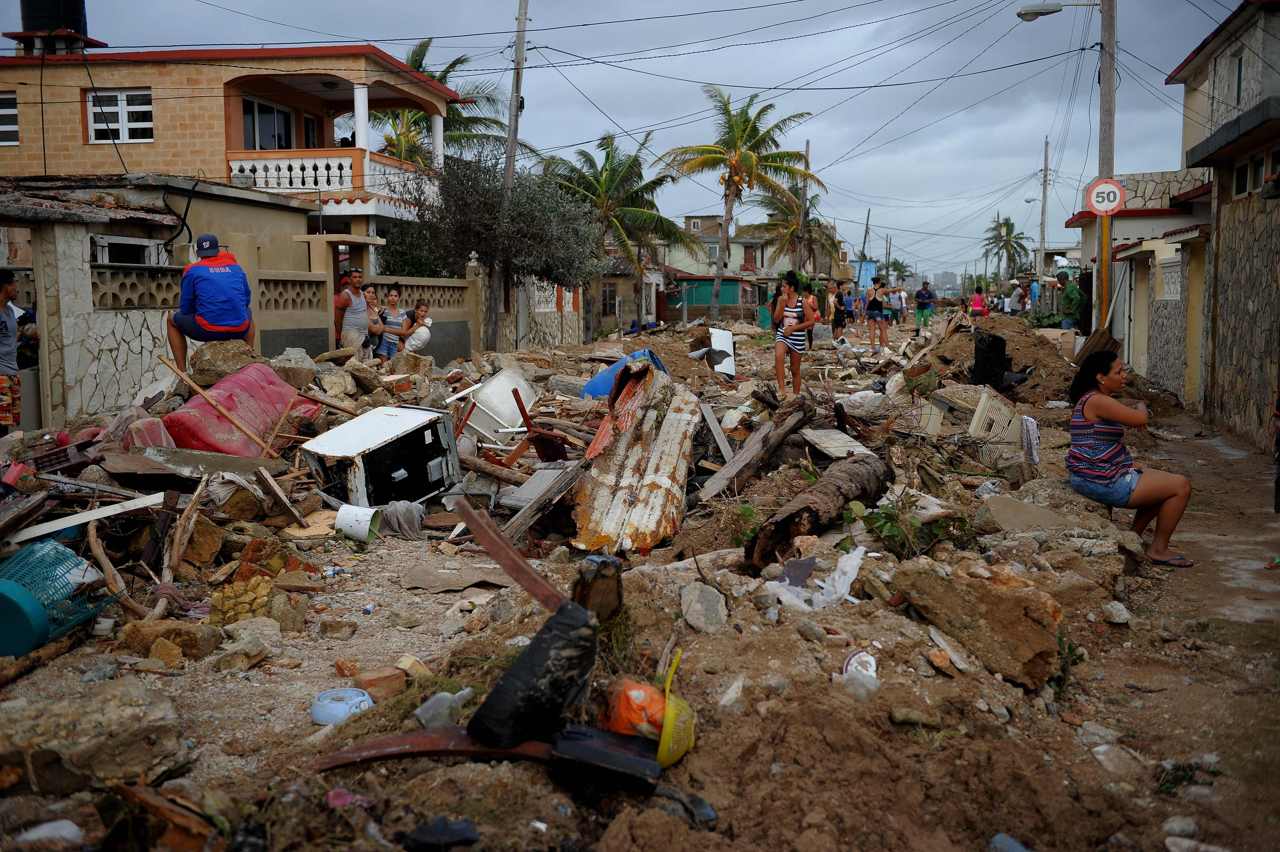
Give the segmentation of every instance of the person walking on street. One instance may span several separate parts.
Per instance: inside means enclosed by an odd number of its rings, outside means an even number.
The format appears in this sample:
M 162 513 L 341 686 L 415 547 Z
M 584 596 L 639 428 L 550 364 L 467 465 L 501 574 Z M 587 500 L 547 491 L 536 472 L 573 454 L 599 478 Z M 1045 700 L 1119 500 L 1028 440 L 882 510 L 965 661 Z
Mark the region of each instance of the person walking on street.
M 783 284 L 783 292 L 774 311 L 773 319 L 777 329 L 775 333 L 775 371 L 779 399 L 786 399 L 789 395 L 785 379 L 785 366 L 789 359 L 792 379 L 792 389 L 796 395 L 801 392 L 801 356 L 807 347 L 807 333 L 817 323 L 818 318 L 810 303 L 801 296 L 796 275 L 793 271 L 789 271 Z
M 1155 520 L 1155 536 L 1145 552 L 1153 564 L 1175 567 L 1193 567 L 1192 561 L 1170 549 L 1170 539 L 1186 508 L 1191 494 L 1191 483 L 1187 477 L 1150 468 L 1137 468 L 1123 442 L 1126 427 L 1145 429 L 1151 419 L 1146 404 L 1139 401 L 1135 409 L 1114 398 L 1123 391 L 1128 379 L 1128 369 L 1114 352 L 1098 351 L 1085 358 L 1070 388 L 1069 397 L 1074 406 L 1070 424 L 1071 442 L 1066 461 L 1070 486 L 1079 494 L 1108 506 L 1136 509 L 1132 528 L 1140 537 Z
M 169 345 L 176 366 L 185 372 L 187 355 L 187 339 L 203 342 L 244 339 L 252 345 L 254 330 L 251 307 L 251 294 L 247 276 L 233 254 L 222 249 L 215 234 L 203 234 L 196 239 L 196 254 L 200 259 L 185 268 L 182 275 L 178 310 L 166 316 L 166 328 Z
M 982 286 L 977 286 L 974 293 L 971 297 L 969 304 L 969 313 L 971 317 L 988 317 L 989 313 L 984 296 L 984 292 Z
M 1061 324 L 1062 329 L 1074 329 L 1080 321 L 1080 311 L 1083 301 L 1083 294 L 1075 280 L 1069 280 L 1062 295 L 1061 302 L 1061 311 L 1063 318 Z
M 813 283 L 807 281 L 802 285 L 803 291 L 803 298 L 806 308 L 812 312 L 816 319 L 821 319 L 821 312 L 819 300 L 815 292 Z M 811 350 L 813 347 L 813 326 L 809 326 L 806 333 L 808 346 Z
M 879 277 L 873 277 L 872 286 L 868 293 L 867 312 L 869 335 L 869 341 L 873 346 L 873 354 L 879 354 L 881 347 L 888 348 L 888 323 L 889 309 L 888 302 L 889 294 L 888 289 L 883 286 L 882 281 Z
M 833 338 L 842 336 L 846 322 L 846 317 L 843 299 L 836 282 L 829 282 L 827 287 L 828 315 L 831 319 Z
M 927 279 L 922 281 L 922 287 L 915 292 L 915 337 L 919 336 L 922 327 L 927 331 L 931 323 L 933 312 L 934 295 L 930 288 L 930 284 Z

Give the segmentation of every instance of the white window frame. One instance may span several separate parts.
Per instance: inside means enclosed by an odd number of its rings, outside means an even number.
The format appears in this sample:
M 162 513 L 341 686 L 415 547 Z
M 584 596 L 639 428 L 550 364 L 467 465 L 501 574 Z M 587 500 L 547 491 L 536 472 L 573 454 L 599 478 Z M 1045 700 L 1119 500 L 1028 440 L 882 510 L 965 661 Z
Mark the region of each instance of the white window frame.
M 93 263 L 109 264 L 109 247 L 113 244 L 140 245 L 146 247 L 146 262 L 142 265 L 161 266 L 170 265 L 170 255 L 162 240 L 110 235 L 92 235 Z
M 12 141 L 0 141 L 0 146 L 16 146 L 20 144 L 20 131 L 18 122 L 17 95 L 17 91 L 0 91 L 0 97 L 6 98 L 11 97 L 15 100 L 13 108 L 0 108 L 0 117 L 13 116 L 13 123 L 12 128 L 14 132 L 19 133 L 19 138 Z M 7 123 L 0 126 L 3 129 L 9 129 Z
M 137 144 L 155 142 L 154 101 L 150 87 L 121 89 L 90 89 L 86 91 L 86 103 L 88 126 L 88 139 L 90 144 Z M 148 100 L 145 109 L 152 114 L 152 120 L 146 122 L 129 120 L 128 113 L 131 109 L 144 109 L 140 105 L 127 106 L 127 101 L 130 96 L 145 96 Z M 95 130 L 104 127 L 109 130 L 114 127 L 119 129 L 119 138 L 96 139 Z M 116 105 L 108 107 L 94 102 L 96 98 L 109 95 L 116 96 Z M 132 130 L 151 129 L 151 138 L 132 138 Z M 105 117 L 112 119 L 104 125 L 99 120 Z
M 295 109 L 260 97 L 249 95 L 242 95 L 242 100 L 254 103 L 254 129 L 253 138 L 255 147 L 247 150 L 297 150 L 297 143 L 300 141 L 295 138 Z M 291 147 L 285 148 L 264 149 L 257 147 L 259 143 L 257 121 L 257 105 L 262 105 L 286 113 L 289 117 L 290 139 Z
M 691 232 L 701 232 L 701 220 L 696 218 L 692 218 L 688 220 L 688 230 Z

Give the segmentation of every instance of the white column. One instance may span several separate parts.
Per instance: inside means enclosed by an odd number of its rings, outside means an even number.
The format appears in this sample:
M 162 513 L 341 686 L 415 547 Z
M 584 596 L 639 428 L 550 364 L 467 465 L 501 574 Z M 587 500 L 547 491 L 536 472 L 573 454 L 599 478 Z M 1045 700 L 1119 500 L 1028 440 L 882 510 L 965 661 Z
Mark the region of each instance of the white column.
M 441 170 L 444 165 L 444 117 L 440 114 L 432 113 L 431 118 L 432 152 L 432 165 L 437 170 Z
M 354 124 L 354 143 L 356 147 L 367 151 L 369 146 L 368 86 L 363 84 L 354 84 L 353 102 Z

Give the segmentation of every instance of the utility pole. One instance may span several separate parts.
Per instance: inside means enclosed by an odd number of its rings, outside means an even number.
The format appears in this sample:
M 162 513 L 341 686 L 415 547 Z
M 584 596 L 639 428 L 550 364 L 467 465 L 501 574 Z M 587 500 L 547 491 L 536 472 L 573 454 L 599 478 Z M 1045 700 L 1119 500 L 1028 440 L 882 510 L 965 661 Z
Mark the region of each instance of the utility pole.
M 860 258 L 865 257 L 867 243 L 869 235 L 869 225 L 871 214 L 871 208 L 868 208 L 864 230 L 864 237 L 862 243 L 860 254 Z
M 523 68 L 525 60 L 525 35 L 527 22 L 528 0 L 518 0 L 513 81 L 509 111 L 500 219 L 504 226 L 508 218 L 514 182 L 519 120 L 522 98 L 521 93 Z M 487 348 L 497 349 L 496 318 L 500 289 L 503 285 L 503 276 L 509 275 L 509 258 L 504 257 L 495 268 L 487 301 L 486 338 L 492 328 L 493 339 L 485 341 Z M 527 332 L 528 320 L 528 295 L 522 287 L 517 289 L 517 314 L 516 345 L 517 349 Z
M 1101 38 L 1099 113 L 1098 177 L 1114 178 L 1115 102 L 1116 84 L 1115 61 L 1116 39 L 1116 0 L 1100 0 Z M 1111 216 L 1099 217 L 1098 276 L 1098 325 L 1107 321 L 1111 299 L 1112 257 Z
M 1042 174 L 1042 186 L 1040 220 L 1039 243 L 1034 274 L 1037 283 L 1043 274 L 1045 263 L 1045 251 L 1047 204 L 1047 196 L 1049 184 L 1048 178 L 1049 174 L 1049 139 L 1046 134 L 1044 145 L 1044 160 Z M 1041 289 L 1037 286 L 1037 292 Z

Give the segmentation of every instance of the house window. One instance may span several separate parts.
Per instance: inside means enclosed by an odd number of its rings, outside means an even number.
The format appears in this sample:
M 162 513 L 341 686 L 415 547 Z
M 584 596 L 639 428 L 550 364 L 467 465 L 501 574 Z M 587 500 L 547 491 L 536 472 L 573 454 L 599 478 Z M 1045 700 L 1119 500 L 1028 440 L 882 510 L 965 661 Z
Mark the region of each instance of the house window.
M 1251 176 L 1250 189 L 1256 191 L 1261 189 L 1263 183 L 1264 173 L 1264 161 L 1262 157 L 1258 157 L 1252 161 L 1251 168 Z
M 131 90 L 91 91 L 88 95 L 88 108 L 90 125 L 90 143 L 98 144 L 152 142 L 154 137 L 151 89 Z
M 689 219 L 687 222 L 687 229 L 691 232 L 697 232 L 701 230 L 701 220 L 697 219 Z
M 603 281 L 601 288 L 601 315 L 605 317 L 615 316 L 617 312 L 617 283 L 613 281 Z
M 707 256 L 710 261 L 714 261 L 719 258 L 719 252 L 720 246 L 717 244 L 711 244 L 706 246 Z
M 162 241 L 152 239 L 103 235 L 92 236 L 93 262 L 106 264 L 157 265 L 168 265 L 170 261 L 169 254 Z
M 303 116 L 304 147 L 310 149 L 323 147 L 320 141 L 320 120 L 314 116 L 308 115 Z
M 1269 174 L 1273 176 L 1280 175 L 1280 147 L 1271 152 L 1271 166 Z
M 19 141 L 18 119 L 17 112 L 17 93 L 13 91 L 2 91 L 0 95 L 0 145 L 17 145 Z
M 291 149 L 293 145 L 292 112 L 286 108 L 260 100 L 246 97 L 242 99 L 243 131 L 244 150 L 270 150 Z
M 1243 99 L 1243 84 L 1244 80 L 1243 65 L 1243 53 L 1240 53 L 1235 56 L 1235 69 L 1236 73 L 1235 88 L 1235 105 L 1241 106 Z
M 1233 197 L 1239 197 L 1248 193 L 1249 187 L 1249 167 L 1247 163 L 1236 165 L 1234 172 L 1233 185 Z

